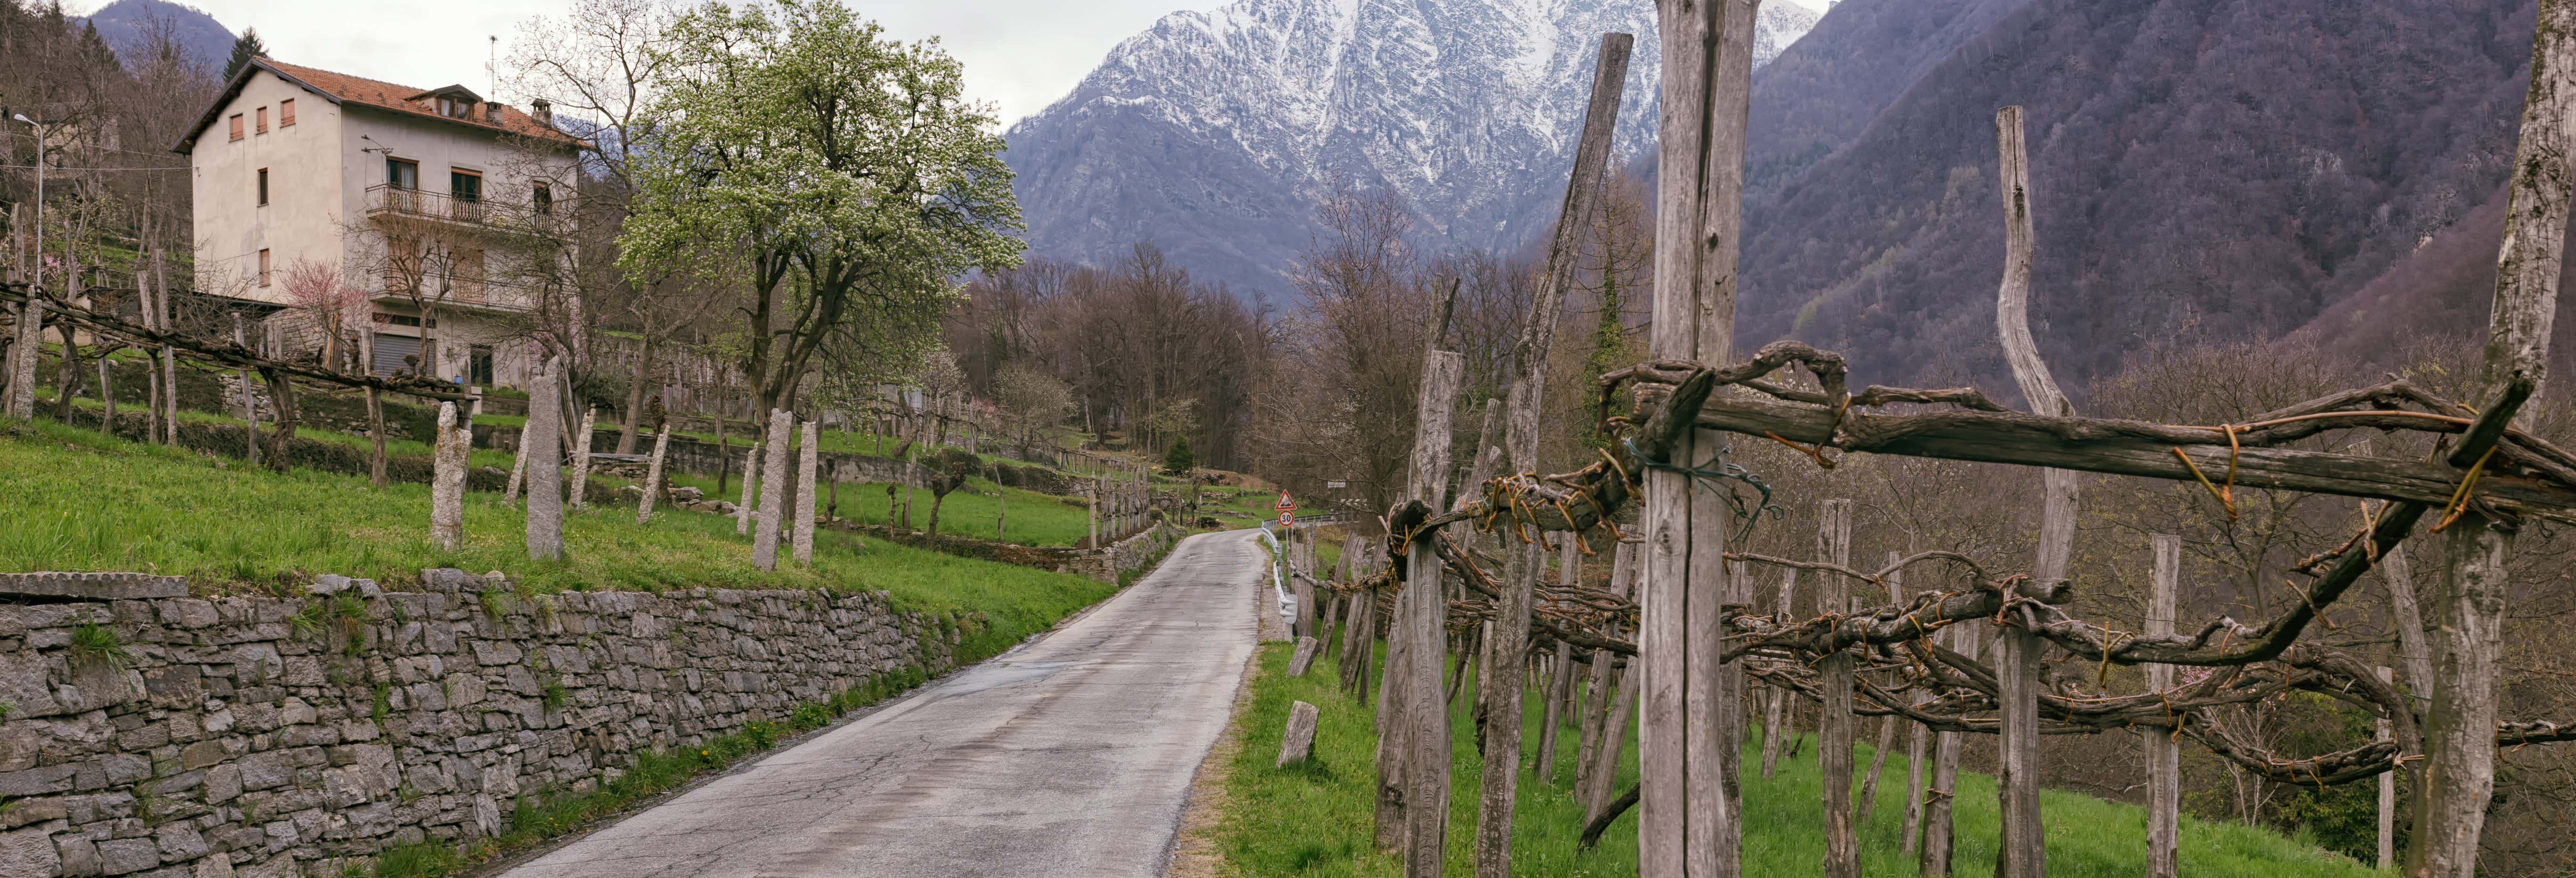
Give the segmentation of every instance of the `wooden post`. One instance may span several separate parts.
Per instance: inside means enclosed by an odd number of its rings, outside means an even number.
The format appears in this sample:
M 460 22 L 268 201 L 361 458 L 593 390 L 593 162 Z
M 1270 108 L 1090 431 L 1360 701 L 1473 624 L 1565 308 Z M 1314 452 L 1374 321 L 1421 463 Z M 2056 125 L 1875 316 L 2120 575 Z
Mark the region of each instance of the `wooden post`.
M 1442 873 L 1448 815 L 1450 733 L 1441 684 L 1442 645 L 1447 604 L 1441 584 L 1443 565 L 1434 548 L 1435 530 L 1412 534 L 1407 550 L 1407 587 L 1399 594 L 1397 634 L 1407 641 L 1403 720 L 1395 736 L 1404 748 L 1397 752 L 1404 764 L 1400 797 L 1404 826 L 1402 850 L 1407 878 L 1435 878 Z M 1417 413 L 1417 435 L 1409 495 L 1431 509 L 1441 509 L 1448 459 L 1453 401 L 1464 372 L 1464 357 L 1454 352 L 1433 350 L 1426 363 Z
M 1614 689 L 1620 683 L 1615 669 L 1616 657 L 1607 650 L 1594 650 L 1591 655 L 1586 684 L 1590 694 L 1580 720 L 1575 766 L 1575 791 L 1578 802 L 1585 805 L 1588 818 L 1594 805 L 1605 799 L 1608 780 L 1594 782 L 1605 739 L 1616 736 L 1622 740 L 1612 746 L 1624 746 L 1624 727 L 1613 724 Z M 1621 540 L 1612 551 L 1611 593 L 1625 598 L 1633 591 L 1640 545 Z M 1617 760 L 1614 756 L 1608 763 L 1615 768 Z M 1628 697 L 1633 702 L 1633 686 Z
M 799 452 L 792 530 L 792 558 L 798 566 L 811 567 L 813 563 L 817 495 L 815 486 L 818 464 L 818 423 L 806 420 L 802 426 L 802 447 Z
M 460 425 L 454 402 L 440 402 L 433 448 L 433 479 L 431 487 L 431 540 L 441 551 L 454 552 L 463 548 L 463 495 L 465 487 L 465 471 L 470 432 L 470 424 Z
M 1298 636 L 1287 673 L 1291 677 L 1301 677 L 1306 674 L 1320 649 L 1321 643 L 1314 636 Z
M 1924 792 L 1927 801 L 1920 852 L 1920 873 L 1928 878 L 1946 878 L 1952 874 L 1955 829 L 1953 813 L 1962 742 L 1960 732 L 1942 731 L 1935 734 L 1934 761 L 1930 787 Z M 1953 650 L 1970 659 L 1976 658 L 1979 651 L 1977 629 L 1968 623 L 1948 627 Z
M 1883 718 L 1872 759 L 1862 777 L 1862 784 L 1854 815 L 1854 826 L 1866 825 L 1874 809 L 1880 777 L 1893 744 L 1899 717 L 1891 715 Z M 1903 570 L 1897 569 L 1887 575 L 1885 582 L 1891 604 L 1900 605 L 1905 603 L 1902 581 Z M 1902 557 L 1899 552 L 1887 552 L 1887 563 L 1892 566 Z
M 1740 584 L 1730 582 L 1721 559 L 1735 518 L 1714 492 L 1694 489 L 1690 477 L 1670 468 L 1647 471 L 1642 526 L 1647 538 L 1639 657 L 1644 668 L 1639 875 L 1643 878 L 1730 878 L 1740 873 L 1740 795 L 1735 774 L 1740 736 L 1742 669 L 1719 666 L 1721 604 L 1744 602 Z M 1722 364 L 1731 358 L 1752 48 L 1758 0 L 1668 1 L 1658 3 L 1663 70 L 1660 106 L 1652 356 Z M 1696 467 L 1721 466 L 1723 441 L 1703 427 L 1675 444 L 1669 464 Z
M 1858 843 L 1853 823 L 1852 792 L 1854 760 L 1854 732 L 1853 695 L 1855 676 L 1855 655 L 1846 649 L 1825 655 L 1817 664 L 1822 701 L 1819 713 L 1819 762 L 1822 786 L 1825 840 L 1823 874 L 1829 878 L 1859 878 Z M 1822 502 L 1818 539 L 1819 557 L 1836 565 L 1849 566 L 1852 534 L 1852 501 L 1838 498 Z M 1831 612 L 1847 612 L 1859 603 L 1849 581 L 1840 575 L 1827 574 L 1822 592 L 1823 607 Z
M 2387 870 L 2397 867 L 2394 854 L 2397 778 L 2397 771 L 2382 772 L 2377 778 L 2377 843 L 2376 848 L 2378 869 Z M 2375 741 L 2386 742 L 2392 739 L 2391 722 L 2384 716 L 2376 721 Z M 2393 682 L 2392 667 L 2380 666 L 2374 669 L 2382 683 Z
M 1559 639 L 1553 652 L 1551 665 L 1547 669 L 1549 682 L 1542 711 L 1542 725 L 1536 764 L 1538 780 L 1544 784 L 1553 782 L 1553 768 L 1562 718 L 1562 712 L 1570 699 L 1573 680 L 1570 644 Z M 1581 570 L 1580 546 L 1570 533 L 1560 544 L 1559 583 L 1568 586 L 1579 585 Z
M 2179 784 L 2179 750 L 2174 731 L 2151 728 L 2143 730 L 2147 771 L 2148 825 L 2148 878 L 2178 878 Z M 2176 623 L 2181 542 L 2178 535 L 2157 534 L 2150 539 L 2153 551 L 2149 598 L 2143 629 L 2147 636 L 2173 635 Z M 2172 688 L 2174 672 L 2172 665 L 2152 664 L 2144 666 L 2149 690 L 2159 692 Z
M 559 356 L 548 359 L 531 382 L 529 412 L 521 437 L 522 454 L 527 462 L 526 546 L 532 560 L 559 561 L 562 556 L 563 496 L 561 488 L 559 377 L 563 359 Z
M 578 430 L 567 437 L 573 462 L 568 501 L 572 508 L 578 509 L 587 508 L 587 478 L 590 466 L 592 437 L 596 424 L 596 406 L 585 406 Z
M 257 467 L 260 457 L 256 403 L 249 369 L 236 369 L 236 378 L 241 391 L 242 415 L 246 429 L 246 464 Z M 235 311 L 231 313 L 234 346 L 247 349 L 242 313 Z M 26 383 L 32 393 L 32 359 L 26 372 L 30 379 Z
M 1995 665 L 1999 686 L 2000 740 L 1998 790 L 2002 827 L 1997 878 L 2044 878 L 2045 840 L 2038 799 L 2038 726 L 2039 668 L 2046 641 L 2021 627 L 2006 627 L 1999 631 L 2000 649 Z M 2007 258 L 1998 300 L 1998 324 L 2004 351 L 2031 410 L 2039 415 L 2074 415 L 2036 347 L 2027 318 L 2034 236 L 2021 107 L 1999 109 L 1996 118 L 2001 166 L 2002 195 L 2007 215 Z M 2071 553 L 2078 499 L 2076 473 L 2065 470 L 2043 470 L 2043 505 L 2033 577 L 2043 584 L 2064 578 Z
M 529 449 L 532 444 L 529 427 L 523 422 L 514 456 L 513 468 L 509 477 L 504 498 L 506 504 L 517 504 L 527 474 Z M 531 404 L 529 417 L 534 418 L 534 408 Z M 532 391 L 531 400 L 535 397 Z
M 386 483 L 387 450 L 381 391 L 370 385 L 364 392 L 366 401 L 370 444 L 369 475 L 371 487 L 381 489 Z M 373 375 L 374 333 L 371 328 L 362 328 L 360 335 L 361 370 L 366 374 Z M 515 500 L 521 472 L 518 468 L 525 458 L 521 456 L 515 463 L 506 500 Z
M 753 564 L 763 571 L 773 571 L 776 567 L 779 536 L 787 505 L 790 448 L 793 415 L 785 410 L 772 408 L 766 445 L 771 451 L 765 456 L 761 480 L 764 486 L 760 493 L 758 521 L 754 528 Z
M 1765 727 L 1761 761 L 1761 776 L 1767 780 L 1773 778 L 1783 747 L 1782 738 L 1785 732 L 1784 713 L 1788 711 L 1796 697 L 1794 693 L 1784 689 L 1773 689 L 1766 708 Z M 1795 619 L 1794 600 L 1798 572 L 1797 568 L 1783 568 L 1783 576 L 1777 592 L 1774 613 L 1784 619 Z
M 637 522 L 640 526 L 649 522 L 658 497 L 663 490 L 663 470 L 671 428 L 667 418 L 654 425 L 656 435 L 643 495 L 639 501 Z
M 1538 468 L 1540 414 L 1548 357 L 1564 301 L 1575 280 L 1577 259 L 1596 222 L 1598 203 L 1634 39 L 1631 34 L 1613 32 L 1600 38 L 1594 79 L 1573 166 L 1541 280 L 1513 352 L 1514 376 L 1507 400 L 1505 449 L 1513 472 L 1532 472 Z M 1485 726 L 1485 753 L 1475 857 L 1478 878 L 1509 878 L 1511 842 L 1520 764 L 1523 677 L 1534 591 L 1545 555 L 1529 551 L 1511 553 L 1486 648 L 1489 686 L 1483 693 L 1484 711 L 1496 719 Z
M 759 480 L 761 453 L 764 444 L 756 440 L 747 448 L 744 462 L 740 496 L 735 515 L 738 535 L 749 535 L 753 516 L 756 484 Z
M 115 433 L 116 417 L 116 401 L 113 386 L 109 352 L 104 350 L 95 361 L 98 380 L 98 394 L 102 404 L 102 432 L 112 437 Z
M 2425 761 L 2404 871 L 2415 878 L 2468 878 L 2476 873 L 2483 823 L 2493 795 L 2499 675 L 2515 533 L 2471 510 L 2448 522 L 2436 588 L 2436 650 L 2432 704 L 2425 727 Z M 2481 413 L 2504 416 L 2523 399 L 2540 396 L 2546 378 L 2570 202 L 2568 158 L 2576 143 L 2566 121 L 2576 114 L 2576 0 L 2541 0 L 2538 7 L 2528 95 L 2514 168 L 2482 374 Z M 2485 458 L 2468 459 L 2464 447 L 2453 450 L 2447 462 L 2472 472 Z

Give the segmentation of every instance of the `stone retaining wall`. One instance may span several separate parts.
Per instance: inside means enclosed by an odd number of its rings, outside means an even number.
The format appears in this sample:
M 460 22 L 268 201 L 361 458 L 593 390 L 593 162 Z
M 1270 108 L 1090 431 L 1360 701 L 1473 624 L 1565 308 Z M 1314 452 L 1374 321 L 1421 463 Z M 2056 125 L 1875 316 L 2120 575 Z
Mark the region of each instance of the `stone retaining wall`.
M 865 684 L 873 676 L 915 665 L 932 674 L 950 667 L 966 619 L 892 612 L 884 594 L 695 589 L 659 595 L 630 592 L 565 593 L 522 600 L 499 583 L 453 570 L 431 570 L 411 592 L 326 575 L 296 599 L 166 597 L 149 576 L 0 575 L 0 797 L 0 878 L 144 874 L 154 878 L 325 875 L 400 842 L 485 837 L 504 831 L 515 797 L 550 789 L 580 791 L 612 778 L 643 748 L 693 744 Z

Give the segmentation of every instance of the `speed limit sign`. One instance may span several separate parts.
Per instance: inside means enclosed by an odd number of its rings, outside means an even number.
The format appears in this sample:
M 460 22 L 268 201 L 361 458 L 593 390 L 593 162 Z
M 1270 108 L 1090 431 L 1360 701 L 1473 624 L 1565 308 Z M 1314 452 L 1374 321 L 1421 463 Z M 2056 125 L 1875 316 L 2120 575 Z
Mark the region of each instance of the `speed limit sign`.
M 1282 511 L 1279 516 L 1279 520 L 1283 527 L 1288 526 L 1293 526 L 1295 519 L 1294 511 Z

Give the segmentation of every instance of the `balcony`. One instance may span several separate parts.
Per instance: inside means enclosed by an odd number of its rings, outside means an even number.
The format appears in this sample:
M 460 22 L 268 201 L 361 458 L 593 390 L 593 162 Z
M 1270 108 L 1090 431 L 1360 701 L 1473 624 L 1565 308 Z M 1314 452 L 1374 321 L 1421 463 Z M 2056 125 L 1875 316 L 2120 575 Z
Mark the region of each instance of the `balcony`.
M 490 200 L 462 198 L 440 192 L 380 184 L 366 189 L 365 208 L 369 217 L 381 221 L 422 221 L 455 225 L 505 234 L 552 235 L 561 232 L 563 220 L 556 212 L 565 208 L 560 203 L 549 205 L 549 210 L 541 211 L 528 204 L 495 202 Z

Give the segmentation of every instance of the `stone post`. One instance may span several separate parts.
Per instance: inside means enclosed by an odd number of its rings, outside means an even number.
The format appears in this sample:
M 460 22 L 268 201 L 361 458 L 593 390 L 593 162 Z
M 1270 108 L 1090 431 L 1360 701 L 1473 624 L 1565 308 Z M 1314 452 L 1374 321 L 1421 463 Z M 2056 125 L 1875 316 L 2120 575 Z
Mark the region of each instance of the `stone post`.
M 762 444 L 757 440 L 746 451 L 743 469 L 741 492 L 735 515 L 738 535 L 749 535 L 753 516 L 753 503 L 755 496 L 755 485 L 758 480 Z
M 788 502 L 785 481 L 788 477 L 788 462 L 793 416 L 786 410 L 772 409 L 766 444 L 769 451 L 764 460 L 761 480 L 766 484 L 760 493 L 758 521 L 754 528 L 753 564 L 763 571 L 774 571 L 776 567 L 779 533 Z
M 572 459 L 572 474 L 569 489 L 569 504 L 573 509 L 587 508 L 587 478 L 590 468 L 592 436 L 595 428 L 596 406 L 586 406 L 578 430 L 568 437 L 570 454 Z
M 818 465 L 818 425 L 811 420 L 802 425 L 802 446 L 798 459 L 798 476 L 796 489 L 793 540 L 793 559 L 797 565 L 811 567 L 813 560 L 817 501 L 815 483 Z
M 563 498 L 560 448 L 558 444 L 561 437 L 559 405 L 561 356 L 549 358 L 530 384 L 529 415 L 521 437 L 522 453 L 527 461 L 526 545 L 531 559 L 549 561 L 562 559 Z
M 442 402 L 439 409 L 433 451 L 434 474 L 431 489 L 431 540 L 441 551 L 457 552 L 463 545 L 463 499 L 467 453 L 470 443 L 470 424 L 461 425 L 454 402 Z

